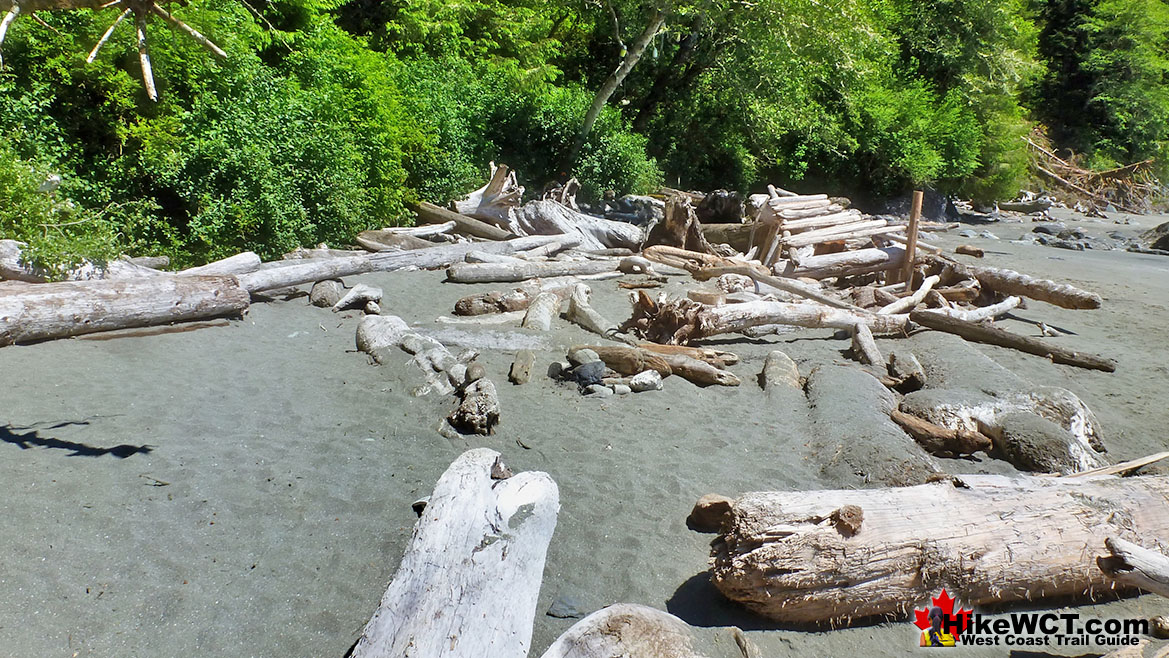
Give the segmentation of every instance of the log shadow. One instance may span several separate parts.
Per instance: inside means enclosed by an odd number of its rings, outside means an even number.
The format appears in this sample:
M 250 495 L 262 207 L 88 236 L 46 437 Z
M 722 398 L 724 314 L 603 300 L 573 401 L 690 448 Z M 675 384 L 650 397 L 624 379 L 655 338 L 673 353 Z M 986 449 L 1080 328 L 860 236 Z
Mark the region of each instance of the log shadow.
M 790 628 L 752 612 L 728 599 L 710 582 L 710 571 L 704 571 L 693 576 L 683 583 L 666 602 L 667 611 L 693 626 L 700 627 L 723 627 L 736 626 L 744 630 L 780 630 Z
M 149 454 L 155 447 L 148 444 L 138 445 L 123 444 L 107 448 L 101 448 L 81 443 L 43 436 L 35 426 L 24 427 L 9 424 L 0 426 L 0 441 L 14 445 L 24 450 L 34 447 L 57 449 L 71 451 L 67 456 L 99 457 L 111 455 L 119 459 L 124 459 L 136 454 Z M 64 421 L 44 428 L 51 430 L 73 425 L 89 425 L 89 421 Z

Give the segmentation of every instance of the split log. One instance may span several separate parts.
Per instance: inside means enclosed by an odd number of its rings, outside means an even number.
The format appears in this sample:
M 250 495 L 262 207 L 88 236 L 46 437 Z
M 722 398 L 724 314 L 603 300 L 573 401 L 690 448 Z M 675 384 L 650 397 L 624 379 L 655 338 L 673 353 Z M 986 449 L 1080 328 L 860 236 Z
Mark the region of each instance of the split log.
M 852 327 L 852 349 L 854 357 L 864 364 L 876 366 L 885 366 L 885 361 L 876 344 L 871 331 L 867 324 L 859 323 Z
M 511 475 L 496 451 L 478 447 L 463 454 L 443 473 L 417 522 L 401 564 L 350 655 L 354 658 L 393 658 L 410 655 L 422 656 L 523 658 L 527 657 L 546 554 L 559 512 L 558 489 L 546 473 L 528 472 Z
M 1111 536 L 1104 541 L 1110 555 L 1097 557 L 1097 565 L 1106 575 L 1127 587 L 1134 587 L 1169 598 L 1169 556 L 1158 550 L 1151 550 L 1116 536 Z
M 648 370 L 656 370 L 663 378 L 670 376 L 674 372 L 664 356 L 637 347 L 588 345 L 590 346 L 575 346 L 570 349 L 570 353 L 582 349 L 588 349 L 593 351 L 598 355 L 608 368 L 620 374 L 632 376 Z
M 521 324 L 522 327 L 544 331 L 550 331 L 553 317 L 558 315 L 560 305 L 562 300 L 562 296 L 552 292 L 542 292 L 531 301 Z
M 890 414 L 893 421 L 899 425 L 925 449 L 932 454 L 942 456 L 956 456 L 967 455 L 982 451 L 989 451 L 992 447 L 992 440 L 980 432 L 967 430 L 946 428 L 895 409 Z
M 1019 306 L 1022 300 L 1018 297 L 1013 296 L 1007 298 L 1001 302 L 988 306 L 967 310 L 955 308 L 936 309 L 935 311 L 956 319 L 968 322 L 979 322 L 997 317 L 1010 311 Z
M 451 426 L 463 434 L 492 435 L 499 421 L 500 413 L 500 406 L 496 389 L 492 380 L 482 378 L 471 382 L 462 392 L 462 401 L 447 419 Z
M 995 605 L 1054 597 L 1082 597 L 1112 591 L 1114 582 L 1084 558 L 1111 536 L 1135 539 L 1169 535 L 1169 477 L 1074 479 L 1024 476 L 964 475 L 924 485 L 886 489 L 749 493 L 735 501 L 731 525 L 713 546 L 713 582 L 726 596 L 771 619 L 792 623 L 846 624 L 855 618 L 889 614 L 905 615 L 914 604 L 927 601 L 944 587 L 959 594 L 965 606 Z M 855 532 L 845 533 L 828 520 L 845 507 L 857 507 L 864 518 Z
M 408 207 L 416 214 L 419 221 L 426 224 L 437 224 L 444 225 L 451 222 L 455 223 L 457 231 L 466 235 L 496 241 L 507 240 L 514 237 L 512 233 L 488 223 L 451 211 L 436 205 L 425 202 L 420 202 Z
M 538 200 L 529 202 L 514 211 L 516 225 L 521 232 L 528 235 L 566 235 L 579 239 L 579 245 L 584 249 L 627 248 L 633 250 L 638 250 L 644 238 L 641 228 L 631 224 L 594 217 L 576 212 L 553 201 Z
M 535 236 L 496 242 L 468 243 L 437 246 L 426 249 L 397 252 L 374 253 L 346 258 L 326 259 L 313 259 L 306 261 L 291 261 L 275 267 L 239 276 L 241 285 L 250 292 L 295 285 L 377 271 L 395 271 L 411 267 L 424 268 L 446 267 L 465 257 L 466 253 L 477 249 L 493 253 L 512 253 L 554 242 L 554 238 L 543 236 Z
M 664 219 L 651 229 L 645 240 L 645 246 L 663 245 L 700 253 L 714 254 L 715 250 L 705 238 L 701 224 L 692 205 L 684 196 L 674 195 L 667 199 Z
M 932 329 L 955 334 L 967 340 L 1001 346 L 1048 358 L 1057 363 L 1114 373 L 1117 363 L 1113 360 L 1104 358 L 1100 356 L 1080 353 L 1063 347 L 1055 346 L 1033 338 L 1019 335 L 997 328 L 953 318 L 938 311 L 927 310 L 912 312 L 909 317 L 913 322 Z
M 700 386 L 718 385 L 723 386 L 737 386 L 741 385 L 741 380 L 732 373 L 703 361 L 679 353 L 677 354 L 661 354 L 660 358 L 668 364 L 672 373 Z
M 516 175 L 504 164 L 496 166 L 493 161 L 490 165 L 489 180 L 485 186 L 474 191 L 464 200 L 455 202 L 456 209 L 460 214 L 472 217 L 502 227 L 509 227 L 512 221 L 511 212 L 520 205 L 525 188 L 517 184 Z
M 702 658 L 692 649 L 692 636 L 690 626 L 680 619 L 668 613 L 644 606 L 632 604 L 616 604 L 591 614 L 572 626 L 547 649 L 541 658 Z
M 473 283 L 516 282 L 530 279 L 560 276 L 575 276 L 617 271 L 618 262 L 611 260 L 598 261 L 563 261 L 500 263 L 454 263 L 447 271 L 447 281 L 457 283 Z
M 39 340 L 60 338 L 116 329 L 144 327 L 242 314 L 249 307 L 250 297 L 231 276 L 157 276 L 148 278 L 48 283 L 34 285 L 8 284 L 0 287 L 0 346 Z
M 940 280 L 940 276 L 933 275 L 926 278 L 918 290 L 911 295 L 901 298 L 896 301 L 881 308 L 877 313 L 882 315 L 902 313 L 911 310 L 923 301 L 925 297 Z
M 261 261 L 260 257 L 253 252 L 244 252 L 200 266 L 189 268 L 180 272 L 181 275 L 238 275 L 247 274 L 255 271 L 260 267 Z
M 1099 295 L 1084 291 L 1067 284 L 1061 284 L 1054 281 L 1032 277 L 1012 270 L 966 265 L 936 258 L 933 262 L 947 267 L 953 275 L 965 279 L 977 279 L 982 286 L 1003 294 L 1019 296 L 1046 302 L 1069 309 L 1096 309 L 1101 307 L 1102 301 Z

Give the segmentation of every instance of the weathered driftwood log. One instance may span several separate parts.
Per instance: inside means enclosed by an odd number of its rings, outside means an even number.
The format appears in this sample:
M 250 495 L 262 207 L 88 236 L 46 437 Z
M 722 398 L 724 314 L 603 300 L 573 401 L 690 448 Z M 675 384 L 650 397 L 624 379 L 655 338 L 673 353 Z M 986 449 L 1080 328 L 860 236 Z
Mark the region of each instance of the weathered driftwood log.
M 1032 277 L 1012 270 L 964 265 L 948 260 L 936 259 L 932 262 L 946 266 L 953 276 L 965 279 L 976 278 L 982 286 L 1003 294 L 1019 296 L 1046 302 L 1069 309 L 1096 309 L 1101 307 L 1102 301 L 1099 295 L 1084 291 L 1067 284 L 1061 284 L 1054 281 Z
M 531 370 L 534 365 L 535 359 L 535 355 L 533 351 L 529 350 L 520 350 L 517 354 L 509 370 L 509 381 L 516 385 L 521 385 L 526 383 L 530 380 Z
M 14 240 L 5 239 L 0 241 L 0 279 L 4 279 L 28 282 L 42 282 L 52 279 L 79 281 L 106 279 L 127 279 L 140 278 L 165 274 L 147 266 L 125 259 L 117 259 L 102 263 L 86 261 L 68 272 L 52 272 L 35 267 L 24 260 L 22 248 L 23 244 Z
M 664 356 L 636 347 L 588 345 L 590 346 L 575 346 L 570 349 L 570 353 L 580 349 L 591 349 L 598 355 L 608 368 L 622 375 L 635 375 L 648 370 L 655 370 L 663 377 L 668 377 L 674 372 Z
M 852 339 L 852 353 L 862 363 L 875 366 L 885 366 L 885 361 L 876 344 L 871 330 L 867 324 L 859 323 L 851 327 Z
M 552 292 L 565 300 L 579 281 L 571 277 L 550 279 L 539 282 L 527 282 L 508 292 L 494 291 L 468 296 L 460 299 L 455 303 L 454 311 L 455 315 L 471 316 L 518 311 L 527 309 L 535 297 L 543 292 Z
M 183 275 L 239 275 L 254 272 L 260 267 L 261 261 L 260 257 L 253 252 L 243 252 L 226 258 L 200 266 L 189 268 L 179 273 Z
M 393 658 L 416 655 L 421 656 L 527 658 L 547 548 L 552 537 L 559 508 L 558 489 L 549 475 L 537 471 L 511 475 L 496 451 L 479 448 L 464 453 L 443 473 L 417 522 L 401 564 L 351 654 L 355 658 Z
M 750 238 L 755 226 L 749 224 L 703 224 L 701 228 L 703 234 L 708 243 L 727 244 L 741 253 L 746 253 L 750 248 Z
M 513 263 L 455 263 L 447 270 L 447 281 L 457 283 L 483 283 L 524 281 L 529 279 L 562 276 L 577 276 L 617 271 L 618 262 L 611 260 L 587 260 L 578 261 L 519 262 Z
M 592 307 L 589 301 L 591 290 L 586 284 L 577 284 L 569 296 L 568 307 L 565 315 L 566 319 L 591 332 L 613 339 L 618 330 L 617 325 L 603 316 Z
M 897 269 L 903 266 L 905 250 L 900 247 L 862 249 L 808 257 L 800 260 L 799 264 L 789 264 L 783 275 L 820 279 L 860 275 Z
M 777 389 L 803 390 L 797 366 L 787 354 L 776 349 L 768 354 L 765 360 L 763 369 L 760 375 L 760 382 L 765 391 L 772 392 Z
M 557 316 L 563 296 L 553 292 L 540 292 L 530 303 L 521 325 L 522 327 L 544 331 L 550 331 L 553 317 Z
M 667 199 L 664 220 L 653 226 L 645 240 L 645 246 L 664 245 L 701 253 L 713 254 L 716 252 L 705 237 L 694 208 L 686 197 L 679 195 L 673 195 Z
M 421 237 L 384 229 L 382 230 L 369 230 L 358 233 L 355 239 L 360 246 L 369 251 L 375 252 L 418 249 L 432 247 L 436 244 Z
M 966 322 L 979 322 L 997 317 L 1006 313 L 1019 306 L 1022 301 L 1019 297 L 1011 296 L 1001 302 L 988 306 L 968 310 L 956 308 L 937 309 L 935 311 Z
M 464 258 L 464 262 L 469 263 L 504 263 L 509 264 L 522 263 L 526 260 L 511 256 L 501 255 L 478 251 L 472 251 L 467 253 Z
M 511 225 L 511 211 L 520 205 L 525 188 L 518 185 L 515 174 L 504 164 L 496 166 L 493 161 L 490 165 L 489 180 L 486 185 L 470 193 L 466 199 L 455 203 L 456 210 L 460 213 L 505 228 Z
M 460 433 L 486 435 L 493 434 L 500 417 L 500 406 L 495 385 L 491 380 L 483 378 L 473 381 L 463 389 L 461 402 L 446 420 Z
M 683 354 L 677 353 L 675 354 L 661 354 L 660 357 L 667 363 L 674 374 L 700 386 L 718 385 L 723 386 L 739 386 L 742 382 L 737 376 L 730 372 L 704 361 L 692 358 Z
M 350 250 L 333 249 L 322 246 L 315 248 L 311 248 L 296 247 L 292 251 L 284 253 L 281 260 L 295 260 L 360 256 L 367 253 L 368 249 Z
M 776 277 L 761 272 L 755 267 L 740 264 L 732 266 L 715 266 L 690 270 L 696 280 L 702 281 L 727 274 L 735 274 L 748 277 L 757 283 L 762 283 L 780 290 L 833 307 L 860 311 L 863 310 L 847 302 L 827 294 L 810 285 L 795 280 Z
M 784 219 L 783 229 L 792 233 L 853 223 L 860 220 L 862 216 L 859 211 L 853 210 L 833 212 L 826 214 L 819 210 L 811 211 L 780 211 L 779 216 Z M 821 213 L 806 215 L 803 219 L 795 216 L 806 212 Z M 830 210 L 830 206 L 822 210 Z
M 591 614 L 572 626 L 547 649 L 541 658 L 702 658 L 692 649 L 692 638 L 690 626 L 680 619 L 668 613 L 637 604 L 615 604 Z
M 510 253 L 543 245 L 555 241 L 552 237 L 535 236 L 496 242 L 468 243 L 437 246 L 426 249 L 397 252 L 383 252 L 345 258 L 300 260 L 239 276 L 241 285 L 250 292 L 277 288 L 377 271 L 395 271 L 411 267 L 424 268 L 446 267 L 464 258 L 467 252 L 478 249 L 492 253 Z
M 871 226 L 867 228 L 850 228 L 846 231 L 818 234 L 814 232 L 798 235 L 784 239 L 784 244 L 791 248 L 795 248 L 844 240 L 890 234 L 905 231 L 905 226 Z
M 565 235 L 579 238 L 582 249 L 599 249 L 621 247 L 635 250 L 639 248 L 644 237 L 641 229 L 631 224 L 594 217 L 576 212 L 555 202 L 539 200 L 529 202 L 514 211 L 515 222 L 519 230 L 528 235 Z
M 409 207 L 416 214 L 419 221 L 426 224 L 446 224 L 454 221 L 456 226 L 455 230 L 466 235 L 492 240 L 507 240 L 514 237 L 512 233 L 493 225 L 426 202 L 420 202 Z
M 956 456 L 967 455 L 982 451 L 989 451 L 992 447 L 992 439 L 976 431 L 946 428 L 895 409 L 890 414 L 893 421 L 897 423 L 925 449 L 932 454 L 942 456 Z
M 382 289 L 362 283 L 359 283 L 347 292 L 332 306 L 331 311 L 336 312 L 365 307 L 367 303 L 372 302 L 376 303 L 381 301 L 383 294 Z
M 881 308 L 877 313 L 882 315 L 903 313 L 911 310 L 923 301 L 925 297 L 940 280 L 940 276 L 932 275 L 925 279 L 919 289 L 912 294 L 897 300 Z
M 1097 565 L 1107 576 L 1128 587 L 1134 587 L 1169 598 L 1169 556 L 1159 550 L 1152 550 L 1113 535 L 1104 541 L 1110 555 L 1097 557 Z M 1142 537 L 1147 541 L 1149 537 Z
M 740 359 L 738 355 L 730 352 L 704 347 L 698 347 L 675 345 L 663 345 L 645 342 L 647 343 L 638 343 L 638 347 L 660 354 L 680 354 L 709 363 L 714 366 L 722 368 L 739 363 Z
M 956 334 L 967 340 L 997 345 L 1052 359 L 1056 363 L 1109 372 L 1115 372 L 1117 362 L 1097 355 L 1085 354 L 1061 347 L 1052 345 L 1036 339 L 1019 335 L 994 327 L 964 321 L 933 310 L 911 312 L 909 317 L 913 322 L 935 330 Z
M 1114 582 L 1087 559 L 1110 536 L 1133 538 L 1163 537 L 1169 533 L 1169 477 L 1073 479 L 1023 476 L 965 475 L 924 485 L 876 490 L 844 490 L 759 493 L 747 494 L 735 501 L 731 526 L 713 546 L 713 582 L 725 595 L 768 617 L 785 622 L 845 624 L 856 618 L 885 614 L 905 614 L 944 588 L 959 593 L 964 605 L 978 606 L 1065 596 L 1083 597 L 1111 590 Z M 831 519 L 840 509 L 850 506 L 860 508 L 863 519 L 854 532 L 844 533 Z
M 242 314 L 250 305 L 250 297 L 232 276 L 154 276 L 148 278 L 46 283 L 31 285 L 12 283 L 0 285 L 0 345 L 66 337 L 116 329 L 144 327 Z

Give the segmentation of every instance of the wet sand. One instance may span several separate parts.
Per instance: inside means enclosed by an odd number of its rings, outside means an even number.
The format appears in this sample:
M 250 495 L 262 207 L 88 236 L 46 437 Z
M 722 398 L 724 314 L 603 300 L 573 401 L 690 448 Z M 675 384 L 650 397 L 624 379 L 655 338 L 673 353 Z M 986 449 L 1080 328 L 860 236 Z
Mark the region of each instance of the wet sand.
M 815 366 L 844 360 L 848 342 L 813 329 L 759 339 L 726 336 L 708 342 L 739 353 L 742 387 L 701 389 L 673 376 L 662 391 L 603 399 L 586 398 L 544 374 L 569 346 L 597 339 L 557 319 L 525 387 L 505 381 L 514 351 L 483 348 L 481 360 L 499 388 L 503 414 L 497 435 L 451 441 L 435 430 L 454 400 L 410 395 L 421 380 L 406 356 L 377 368 L 353 348 L 357 316 L 310 307 L 304 299 L 254 305 L 243 321 L 184 333 L 105 340 L 66 340 L 0 350 L 6 380 L 0 417 L 0 480 L 7 491 L 0 505 L 0 656 L 341 656 L 356 639 L 397 567 L 415 519 L 409 503 L 426 494 L 452 460 L 470 446 L 500 450 L 513 470 L 546 470 L 560 486 L 562 509 L 549 552 L 533 641 L 534 657 L 575 621 L 542 615 L 557 598 L 574 601 L 584 614 L 614 602 L 636 602 L 668 610 L 698 627 L 700 648 L 713 658 L 739 656 L 727 626 L 738 624 L 767 655 L 903 655 L 916 645 L 918 631 L 907 621 L 873 623 L 839 631 L 779 629 L 722 599 L 705 580 L 711 537 L 688 531 L 684 518 L 701 494 L 856 486 L 827 480 L 802 450 L 814 431 L 801 410 L 769 402 L 754 379 L 770 349 L 787 351 L 805 376 Z M 1110 462 L 1166 450 L 1169 313 L 1169 258 L 1123 252 L 1077 252 L 1009 242 L 1032 229 L 1028 222 L 982 226 L 1004 239 L 960 238 L 953 230 L 930 239 L 947 250 L 966 242 L 989 250 L 982 262 L 1066 281 L 1103 295 L 1101 311 L 1071 311 L 1032 301 L 1001 325 L 1037 337 L 1036 320 L 1072 333 L 1052 340 L 1117 359 L 1117 373 L 1086 371 L 989 345 L 975 348 L 1034 384 L 1068 388 L 1088 404 L 1102 424 Z M 442 272 L 411 272 L 352 278 L 385 288 L 384 310 L 430 331 L 460 296 L 507 286 L 442 284 Z M 1106 617 L 1163 614 L 1165 601 L 1152 595 L 1074 608 L 1083 615 Z M 593 283 L 595 306 L 613 320 L 628 317 L 626 294 L 609 281 Z M 982 462 L 941 460 L 951 472 L 1004 471 L 984 457 Z M 486 344 L 477 329 L 464 330 L 463 342 Z M 1004 649 L 964 650 L 971 655 L 1005 655 Z M 1112 224 L 1071 222 L 1102 233 Z M 1166 217 L 1133 218 L 1151 228 Z M 667 290 L 680 291 L 687 282 L 675 276 Z M 883 349 L 912 342 L 880 340 Z M 1079 647 L 1050 652 L 1083 655 Z

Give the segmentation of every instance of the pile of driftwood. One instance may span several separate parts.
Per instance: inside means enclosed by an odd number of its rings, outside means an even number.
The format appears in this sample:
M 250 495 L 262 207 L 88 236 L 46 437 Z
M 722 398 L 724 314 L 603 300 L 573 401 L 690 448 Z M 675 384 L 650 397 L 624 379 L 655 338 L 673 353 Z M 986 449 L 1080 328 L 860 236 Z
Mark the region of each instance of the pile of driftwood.
M 1110 205 L 1122 212 L 1141 214 L 1149 211 L 1153 203 L 1165 193 L 1153 170 L 1154 161 L 1150 159 L 1103 171 L 1092 170 L 1077 163 L 1078 156 L 1072 152 L 1066 159 L 1057 155 L 1054 147 L 1044 133 L 1038 128 L 1026 139 L 1029 149 L 1029 162 L 1031 171 L 1036 177 L 1048 181 L 1053 187 L 1051 193 L 1070 207 L 1074 206 L 1092 214 L 1103 213 Z

